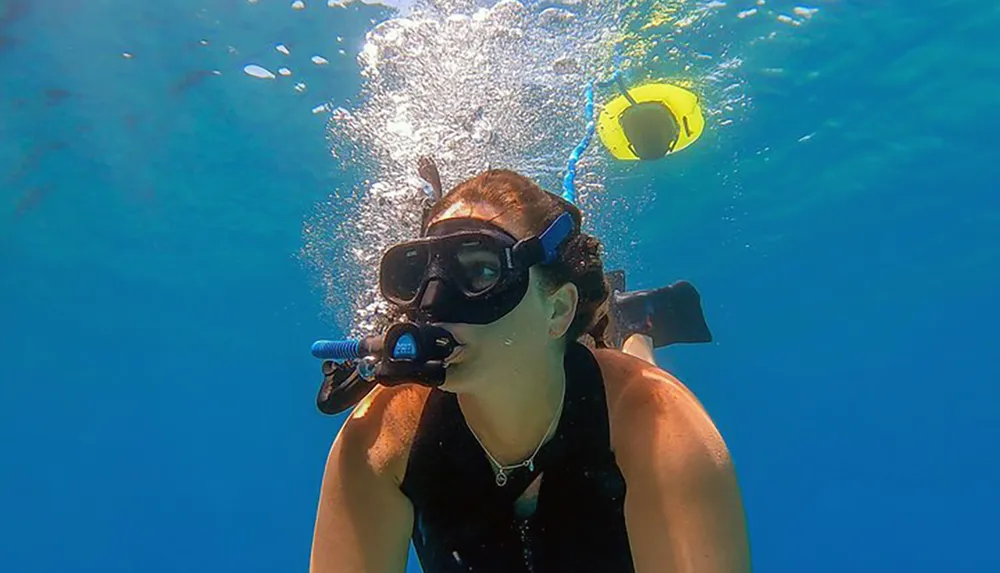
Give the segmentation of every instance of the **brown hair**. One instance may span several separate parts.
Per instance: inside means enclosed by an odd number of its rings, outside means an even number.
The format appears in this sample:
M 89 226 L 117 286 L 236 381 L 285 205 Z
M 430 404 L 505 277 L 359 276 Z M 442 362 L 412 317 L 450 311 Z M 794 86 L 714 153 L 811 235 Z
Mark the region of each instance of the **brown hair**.
M 568 340 L 576 340 L 586 333 L 591 335 L 597 345 L 604 346 L 604 331 L 607 321 L 604 315 L 604 304 L 609 294 L 609 286 L 604 277 L 600 240 L 580 231 L 582 216 L 578 208 L 556 195 L 542 189 L 528 178 L 510 170 L 490 169 L 458 185 L 431 207 L 425 214 L 422 232 L 426 231 L 426 225 L 457 202 L 489 204 L 502 213 L 512 213 L 529 234 L 541 234 L 561 213 L 570 212 L 577 230 L 559 247 L 557 261 L 538 267 L 546 286 L 553 290 L 569 282 L 576 285 L 579 295 L 576 315 L 565 335 Z

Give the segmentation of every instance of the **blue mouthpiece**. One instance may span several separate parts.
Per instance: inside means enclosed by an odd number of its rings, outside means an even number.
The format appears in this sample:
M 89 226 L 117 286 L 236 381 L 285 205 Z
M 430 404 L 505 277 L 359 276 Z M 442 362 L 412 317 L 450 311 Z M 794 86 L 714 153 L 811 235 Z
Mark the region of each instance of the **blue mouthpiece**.
M 361 357 L 361 341 L 357 340 L 344 340 L 340 341 L 322 340 L 318 340 L 312 344 L 312 352 L 313 356 L 320 359 L 333 360 L 353 360 Z
M 400 337 L 397 341 L 392 353 L 392 357 L 396 359 L 416 359 L 418 350 L 416 340 L 412 334 L 407 333 Z

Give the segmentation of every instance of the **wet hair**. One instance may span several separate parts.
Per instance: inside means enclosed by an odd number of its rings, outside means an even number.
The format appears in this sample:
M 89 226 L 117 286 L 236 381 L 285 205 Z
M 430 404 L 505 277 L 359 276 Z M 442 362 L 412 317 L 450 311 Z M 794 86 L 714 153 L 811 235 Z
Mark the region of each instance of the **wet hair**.
M 576 285 L 578 292 L 578 303 L 575 316 L 566 333 L 566 340 L 576 340 L 585 334 L 590 335 L 597 346 L 604 346 L 604 331 L 607 324 L 605 304 L 609 294 L 609 285 L 605 279 L 601 254 L 602 246 L 598 239 L 581 231 L 582 215 L 578 208 L 559 196 L 544 190 L 528 178 L 513 171 L 500 169 L 490 169 L 458 185 L 434 204 L 425 214 L 421 235 L 425 232 L 428 224 L 454 204 L 461 202 L 472 204 L 484 203 L 492 206 L 502 213 L 514 215 L 513 219 L 531 235 L 541 234 L 561 213 L 570 212 L 575 224 L 575 231 L 559 246 L 557 259 L 551 263 L 538 266 L 544 286 L 552 291 L 567 283 Z

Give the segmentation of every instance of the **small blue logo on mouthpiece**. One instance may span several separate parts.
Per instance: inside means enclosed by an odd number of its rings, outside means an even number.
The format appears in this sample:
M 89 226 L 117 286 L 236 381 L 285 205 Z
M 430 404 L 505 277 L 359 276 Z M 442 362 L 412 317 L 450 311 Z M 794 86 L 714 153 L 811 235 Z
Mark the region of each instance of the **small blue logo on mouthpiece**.
M 398 359 L 411 359 L 416 358 L 417 352 L 417 347 L 416 342 L 412 334 L 407 333 L 400 337 L 397 341 L 393 351 L 393 358 Z

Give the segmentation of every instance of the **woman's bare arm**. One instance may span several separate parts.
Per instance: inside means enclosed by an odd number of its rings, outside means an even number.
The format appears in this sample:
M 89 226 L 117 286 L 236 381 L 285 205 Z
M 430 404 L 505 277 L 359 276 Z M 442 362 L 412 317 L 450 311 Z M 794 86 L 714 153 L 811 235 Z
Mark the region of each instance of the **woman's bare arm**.
M 405 569 L 413 518 L 412 505 L 399 489 L 390 472 L 373 467 L 371 460 L 380 457 L 372 452 L 379 433 L 375 427 L 380 421 L 351 416 L 331 448 L 324 474 L 315 526 L 310 565 L 310 573 L 402 573 Z

